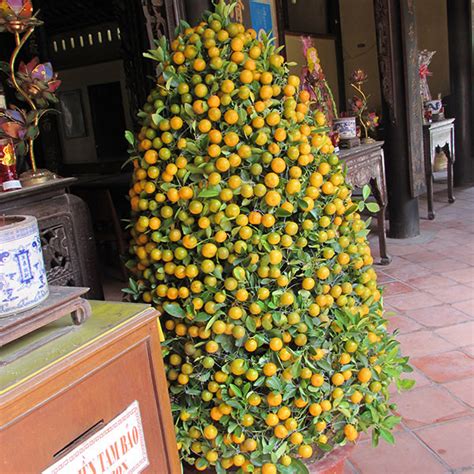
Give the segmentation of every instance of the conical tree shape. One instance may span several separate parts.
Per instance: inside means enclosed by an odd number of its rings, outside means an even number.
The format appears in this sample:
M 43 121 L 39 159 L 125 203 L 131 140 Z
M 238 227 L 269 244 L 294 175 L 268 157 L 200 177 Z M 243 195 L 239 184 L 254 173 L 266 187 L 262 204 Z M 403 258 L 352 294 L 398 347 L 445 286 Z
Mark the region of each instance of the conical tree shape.
M 289 75 L 284 60 L 269 38 L 228 20 L 231 7 L 222 2 L 197 28 L 185 27 L 170 49 L 163 38 L 148 55 L 159 62 L 158 82 L 142 112 L 143 126 L 136 140 L 128 133 L 134 166 L 134 183 L 130 193 L 133 226 L 129 265 L 134 275 L 129 291 L 137 298 L 161 308 L 167 348 L 166 367 L 181 458 L 201 469 L 214 465 L 218 473 L 241 468 L 241 472 L 284 473 L 300 472 L 302 464 L 297 458 L 319 457 L 336 446 L 356 440 L 359 431 L 373 427 L 375 436 L 391 440 L 390 430 L 398 421 L 390 412 L 388 385 L 409 367 L 398 353 L 398 343 L 386 331 L 381 297 L 366 236 L 368 232 L 355 207 L 340 164 L 326 133 L 324 114 L 311 112 L 308 92 L 298 92 L 299 78 Z

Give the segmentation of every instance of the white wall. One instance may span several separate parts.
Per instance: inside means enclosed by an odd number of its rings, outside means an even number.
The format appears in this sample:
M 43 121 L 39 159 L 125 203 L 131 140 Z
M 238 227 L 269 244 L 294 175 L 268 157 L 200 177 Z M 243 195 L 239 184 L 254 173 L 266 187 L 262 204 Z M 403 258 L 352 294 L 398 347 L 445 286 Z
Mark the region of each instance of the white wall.
M 428 82 L 432 96 L 436 98 L 439 92 L 444 96 L 450 94 L 449 69 L 449 48 L 447 18 L 447 0 L 415 0 L 417 25 L 418 46 L 420 50 L 425 49 L 432 51 L 436 51 L 429 68 L 433 75 L 428 78 Z
M 346 87 L 346 95 L 348 99 L 354 95 L 354 91 L 349 83 L 349 78 L 353 70 L 361 68 L 368 74 L 368 81 L 363 87 L 365 92 L 370 94 L 369 101 L 369 107 L 374 110 L 381 111 L 381 97 L 377 50 L 376 35 L 373 4 L 373 0 L 340 0 L 340 10 L 343 52 L 345 81 Z

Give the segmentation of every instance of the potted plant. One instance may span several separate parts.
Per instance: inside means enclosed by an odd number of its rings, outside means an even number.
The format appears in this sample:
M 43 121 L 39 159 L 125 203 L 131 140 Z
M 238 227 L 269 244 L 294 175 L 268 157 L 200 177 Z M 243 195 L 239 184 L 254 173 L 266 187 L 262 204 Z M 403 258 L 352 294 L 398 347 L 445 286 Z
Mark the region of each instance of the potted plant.
M 133 275 L 127 292 L 139 300 L 151 303 L 162 311 L 161 320 L 165 330 L 166 366 L 179 451 L 183 462 L 199 471 L 281 473 L 314 472 L 333 455 L 340 464 L 346 452 L 338 448 L 355 443 L 360 432 L 371 428 L 375 443 L 380 436 L 392 442 L 391 430 L 399 419 L 392 415 L 388 387 L 394 380 L 404 389 L 412 382 L 399 380 L 402 372 L 409 370 L 407 359 L 400 356 L 397 341 L 386 330 L 381 293 L 367 240 L 368 230 L 351 199 L 351 192 L 345 181 L 343 168 L 326 133 L 324 113 L 310 112 L 308 91 L 299 91 L 300 79 L 289 74 L 286 63 L 270 37 L 229 21 L 232 5 L 221 2 L 195 27 L 182 23 L 179 34 L 170 46 L 163 37 L 147 55 L 157 61 L 157 84 L 140 113 L 142 127 L 137 135 L 127 132 L 135 181 L 129 193 L 132 211 L 129 267 Z

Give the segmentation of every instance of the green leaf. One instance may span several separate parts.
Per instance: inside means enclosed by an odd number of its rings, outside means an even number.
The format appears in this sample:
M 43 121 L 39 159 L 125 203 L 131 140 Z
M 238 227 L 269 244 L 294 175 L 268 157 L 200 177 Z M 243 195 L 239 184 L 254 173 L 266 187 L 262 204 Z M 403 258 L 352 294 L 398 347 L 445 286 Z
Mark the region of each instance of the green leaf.
M 395 444 L 395 440 L 393 434 L 388 430 L 384 428 L 380 428 L 380 436 L 386 441 L 390 444 Z
M 292 472 L 295 474 L 309 474 L 309 471 L 306 465 L 299 459 L 293 459 L 291 464 Z
M 155 113 L 151 115 L 153 122 L 155 125 L 159 125 L 159 124 L 163 118 L 159 113 Z
M 256 331 L 256 325 L 255 320 L 251 317 L 247 317 L 245 321 L 245 325 L 248 330 L 253 333 Z
M 362 188 L 362 193 L 364 200 L 367 200 L 370 195 L 371 191 L 371 189 L 369 185 L 364 185 L 363 190 Z
M 397 388 L 400 390 L 409 390 L 415 386 L 416 381 L 412 379 L 401 379 L 397 380 Z
M 172 316 L 179 318 L 184 318 L 186 314 L 184 310 L 179 305 L 170 303 L 168 304 L 163 305 L 163 310 L 164 308 L 165 312 Z
M 218 188 L 206 188 L 208 189 L 203 189 L 198 195 L 199 198 L 209 198 L 216 197 L 219 195 L 220 191 L 220 189 Z
M 127 130 L 125 132 L 125 138 L 130 145 L 135 146 L 135 139 L 134 135 L 131 131 Z
M 226 474 L 227 470 L 222 467 L 220 463 L 218 463 L 215 465 L 216 473 L 219 474 Z
M 287 211 L 287 210 L 282 208 L 278 208 L 275 214 L 278 217 L 287 217 L 291 216 L 291 212 Z
M 234 384 L 230 384 L 229 386 L 232 390 L 237 396 L 237 397 L 241 398 L 242 397 L 242 393 L 239 387 L 238 387 Z
M 391 430 L 392 429 L 401 421 L 401 417 L 391 415 L 386 418 L 385 419 L 383 422 L 384 426 Z
M 365 205 L 368 210 L 373 213 L 376 213 L 380 211 L 380 207 L 377 203 L 373 202 L 368 202 L 370 203 L 366 203 Z
M 354 204 L 346 210 L 345 215 L 349 215 L 356 211 L 358 207 L 357 204 Z

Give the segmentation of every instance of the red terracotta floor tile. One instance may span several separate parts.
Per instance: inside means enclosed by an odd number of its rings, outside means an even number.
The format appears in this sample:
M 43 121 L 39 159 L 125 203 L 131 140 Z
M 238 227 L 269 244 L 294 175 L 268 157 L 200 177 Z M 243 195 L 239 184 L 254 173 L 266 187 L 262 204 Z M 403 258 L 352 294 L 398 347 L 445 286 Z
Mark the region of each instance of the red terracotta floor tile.
M 379 271 L 377 271 L 377 282 L 380 284 L 384 284 L 388 282 L 391 282 L 396 281 L 393 277 L 383 272 Z
M 432 295 L 428 293 L 422 292 L 414 292 L 406 295 L 397 295 L 385 298 L 384 298 L 389 304 L 395 308 L 400 311 L 405 311 L 433 306 L 434 306 L 440 303 L 438 299 Z
M 474 317 L 474 299 L 470 299 L 462 302 L 454 303 L 453 306 L 454 307 L 467 314 L 473 317 Z M 471 292 L 471 296 L 472 294 L 472 290 L 470 290 Z
M 431 331 L 427 330 L 424 330 L 401 335 L 397 338 L 401 345 L 401 351 L 403 355 L 411 357 L 417 357 L 448 351 L 455 348 L 452 344 L 439 337 Z
M 398 268 L 388 268 L 384 271 L 393 277 L 403 281 L 413 278 L 430 275 L 433 271 L 427 268 L 420 265 L 408 263 Z
M 406 283 L 414 287 L 422 290 L 429 289 L 435 287 L 449 286 L 453 286 L 454 282 L 450 279 L 440 275 L 432 274 L 433 275 L 419 277 L 417 278 L 409 279 Z
M 411 364 L 418 368 L 422 373 L 426 375 L 432 380 L 439 383 L 443 383 L 461 379 L 474 376 L 474 359 L 463 353 L 458 350 L 453 351 L 440 354 L 419 357 L 411 359 Z
M 427 327 L 439 327 L 448 326 L 465 321 L 470 320 L 469 316 L 447 304 L 436 306 L 427 308 L 423 308 L 416 310 L 412 310 L 406 311 L 406 314 L 415 321 Z
M 458 401 L 449 393 L 442 389 L 435 386 L 427 386 L 395 395 L 392 400 L 397 406 L 396 412 L 402 417 L 405 425 L 411 428 L 415 428 L 431 424 L 458 418 L 472 412 Z
M 400 433 L 396 438 L 396 444 L 393 446 L 382 441 L 380 445 L 376 448 L 372 448 L 370 442 L 362 443 L 356 446 L 355 451 L 350 459 L 354 466 L 363 474 L 440 474 L 447 471 L 434 455 L 410 433 Z
M 405 316 L 396 314 L 397 315 L 387 317 L 388 321 L 388 329 L 393 332 L 398 329 L 400 334 L 408 333 L 416 331 L 422 328 L 418 323 L 409 318 Z
M 464 379 L 447 383 L 443 385 L 445 387 L 454 395 L 473 408 L 474 408 L 474 378 L 467 378 L 469 379 Z
M 470 467 L 474 462 L 474 418 L 465 418 L 465 419 L 453 421 L 439 425 L 417 430 L 416 434 L 452 468 L 457 469 L 465 467 Z
M 452 253 L 450 250 L 450 256 L 460 262 L 469 264 L 469 265 L 473 266 L 474 264 L 474 253 L 470 254 L 466 254 L 462 252 L 456 253 Z
M 394 295 L 410 293 L 416 291 L 414 288 L 406 284 L 399 281 L 395 281 L 393 282 L 388 282 L 384 284 L 384 296 L 392 296 Z
M 474 344 L 474 321 L 467 322 L 442 328 L 435 331 L 437 335 L 438 335 L 445 339 L 449 342 L 460 347 Z
M 411 311 L 409 310 L 405 312 L 410 318 L 423 325 L 423 326 L 436 328 L 446 326 L 451 326 L 454 324 L 461 323 L 464 321 L 470 321 L 470 317 L 465 313 L 462 312 L 448 304 L 444 304 L 439 306 L 433 306 L 429 308 L 423 308 Z
M 426 291 L 434 296 L 439 300 L 446 303 L 456 303 L 471 299 L 474 291 L 465 285 L 461 284 L 457 284 L 453 286 L 433 288 L 427 289 Z
M 421 251 L 414 254 L 410 254 L 409 256 L 409 260 L 414 263 L 420 263 L 428 261 L 431 261 L 433 258 L 433 253 L 431 252 L 425 251 Z
M 432 260 L 419 264 L 434 271 L 438 273 L 448 271 L 452 271 L 456 269 L 464 268 L 468 268 L 468 265 L 455 260 L 450 258 L 438 259 L 435 256 Z
M 469 356 L 474 359 L 474 345 L 472 345 L 470 346 L 464 347 L 460 349 L 463 352 Z
M 349 461 L 346 461 L 345 466 L 344 464 L 344 469 L 343 474 L 355 474 L 356 472 L 352 465 Z
M 462 269 L 454 271 L 443 273 L 443 277 L 444 276 L 460 283 L 464 283 L 473 282 L 474 280 L 474 267 L 470 267 L 468 268 Z
M 423 246 L 417 244 L 407 245 L 409 244 L 404 245 L 400 242 L 407 242 L 394 239 L 390 242 L 391 244 L 391 253 L 395 256 L 405 256 L 423 251 Z

